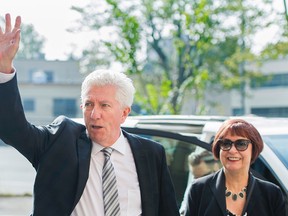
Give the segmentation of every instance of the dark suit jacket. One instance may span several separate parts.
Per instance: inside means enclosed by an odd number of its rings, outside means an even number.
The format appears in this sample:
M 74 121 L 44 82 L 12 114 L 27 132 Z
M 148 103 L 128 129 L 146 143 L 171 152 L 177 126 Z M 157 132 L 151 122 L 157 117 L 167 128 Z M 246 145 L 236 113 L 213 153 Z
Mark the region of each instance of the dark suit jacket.
M 70 215 L 78 202 L 83 192 L 88 176 L 92 143 L 86 134 L 86 128 L 82 125 L 75 122 L 63 116 L 58 117 L 51 125 L 37 127 L 31 124 L 26 121 L 17 85 L 16 76 L 10 81 L 0 85 L 0 139 L 14 147 L 29 160 L 37 172 L 34 187 L 34 203 L 33 216 L 66 216 Z M 123 131 L 124 136 L 128 139 L 135 161 L 141 193 L 142 211 L 142 216 L 172 216 L 179 215 L 173 186 L 167 166 L 164 149 L 161 145 L 149 140 L 127 133 Z
M 188 199 L 188 208 L 185 214 L 187 216 L 227 216 L 226 208 L 225 185 L 225 176 L 222 168 L 219 171 L 213 174 L 197 179 L 192 185 L 189 192 Z M 282 192 L 278 186 L 269 182 L 261 180 L 255 177 L 250 173 L 247 191 L 246 202 L 242 215 L 253 216 L 286 216 L 285 208 L 285 204 Z

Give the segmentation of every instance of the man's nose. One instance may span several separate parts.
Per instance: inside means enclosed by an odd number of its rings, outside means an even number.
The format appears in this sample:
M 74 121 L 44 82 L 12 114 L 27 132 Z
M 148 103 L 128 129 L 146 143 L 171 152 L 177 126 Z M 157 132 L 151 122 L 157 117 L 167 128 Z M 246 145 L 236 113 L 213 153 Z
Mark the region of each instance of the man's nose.
M 94 107 L 91 113 L 91 118 L 96 119 L 101 117 L 101 113 L 100 110 L 95 107 Z

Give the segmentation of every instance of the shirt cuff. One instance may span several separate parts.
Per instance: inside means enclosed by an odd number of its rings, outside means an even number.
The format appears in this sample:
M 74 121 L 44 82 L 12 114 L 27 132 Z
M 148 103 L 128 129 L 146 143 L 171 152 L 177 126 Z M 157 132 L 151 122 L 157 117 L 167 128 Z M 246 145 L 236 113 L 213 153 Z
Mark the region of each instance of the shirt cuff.
M 0 72 L 0 84 L 5 83 L 11 80 L 12 80 L 16 73 L 16 71 L 14 68 L 13 73 L 8 74 Z

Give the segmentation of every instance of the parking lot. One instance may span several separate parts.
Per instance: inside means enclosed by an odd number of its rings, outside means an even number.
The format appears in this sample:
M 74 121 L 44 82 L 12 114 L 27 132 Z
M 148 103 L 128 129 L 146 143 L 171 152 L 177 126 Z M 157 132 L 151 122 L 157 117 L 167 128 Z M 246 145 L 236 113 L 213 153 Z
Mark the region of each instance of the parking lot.
M 0 174 L 0 216 L 27 216 L 31 214 L 32 206 L 32 198 L 31 196 L 33 188 L 33 184 L 35 172 L 30 163 L 21 155 L 16 150 L 11 147 L 7 147 L 2 145 L 0 148 Z
M 27 216 L 31 214 L 32 206 L 32 197 L 26 197 L 22 196 L 24 197 L 0 197 L 0 215 L 3 216 Z

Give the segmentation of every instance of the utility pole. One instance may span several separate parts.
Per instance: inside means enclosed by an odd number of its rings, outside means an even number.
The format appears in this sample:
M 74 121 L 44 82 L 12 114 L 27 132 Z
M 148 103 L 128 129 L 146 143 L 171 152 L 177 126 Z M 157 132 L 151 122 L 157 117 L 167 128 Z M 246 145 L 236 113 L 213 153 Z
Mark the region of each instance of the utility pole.
M 246 91 L 245 73 L 245 62 L 243 58 L 243 56 L 241 60 L 239 63 L 239 69 L 238 67 L 240 78 L 240 92 L 241 102 L 240 100 L 241 113 L 242 115 L 246 115 L 247 114 L 246 105 L 246 94 L 245 89 Z M 240 46 L 241 54 L 243 55 L 245 51 L 246 46 L 245 41 L 246 21 L 245 16 L 245 12 L 246 11 L 242 10 L 241 21 L 241 31 Z M 241 8 L 242 6 L 242 0 L 241 2 Z
M 241 100 L 240 98 L 241 102 L 240 100 L 241 108 L 241 113 L 242 115 L 246 115 L 247 114 L 246 105 L 246 84 L 244 76 L 245 76 L 244 61 L 242 61 L 241 63 L 240 61 L 239 68 L 239 73 L 241 78 L 239 79 L 241 79 L 240 88 L 240 94 Z
M 283 0 L 284 6 L 285 16 L 287 23 L 288 21 L 288 16 L 287 5 L 286 0 Z

